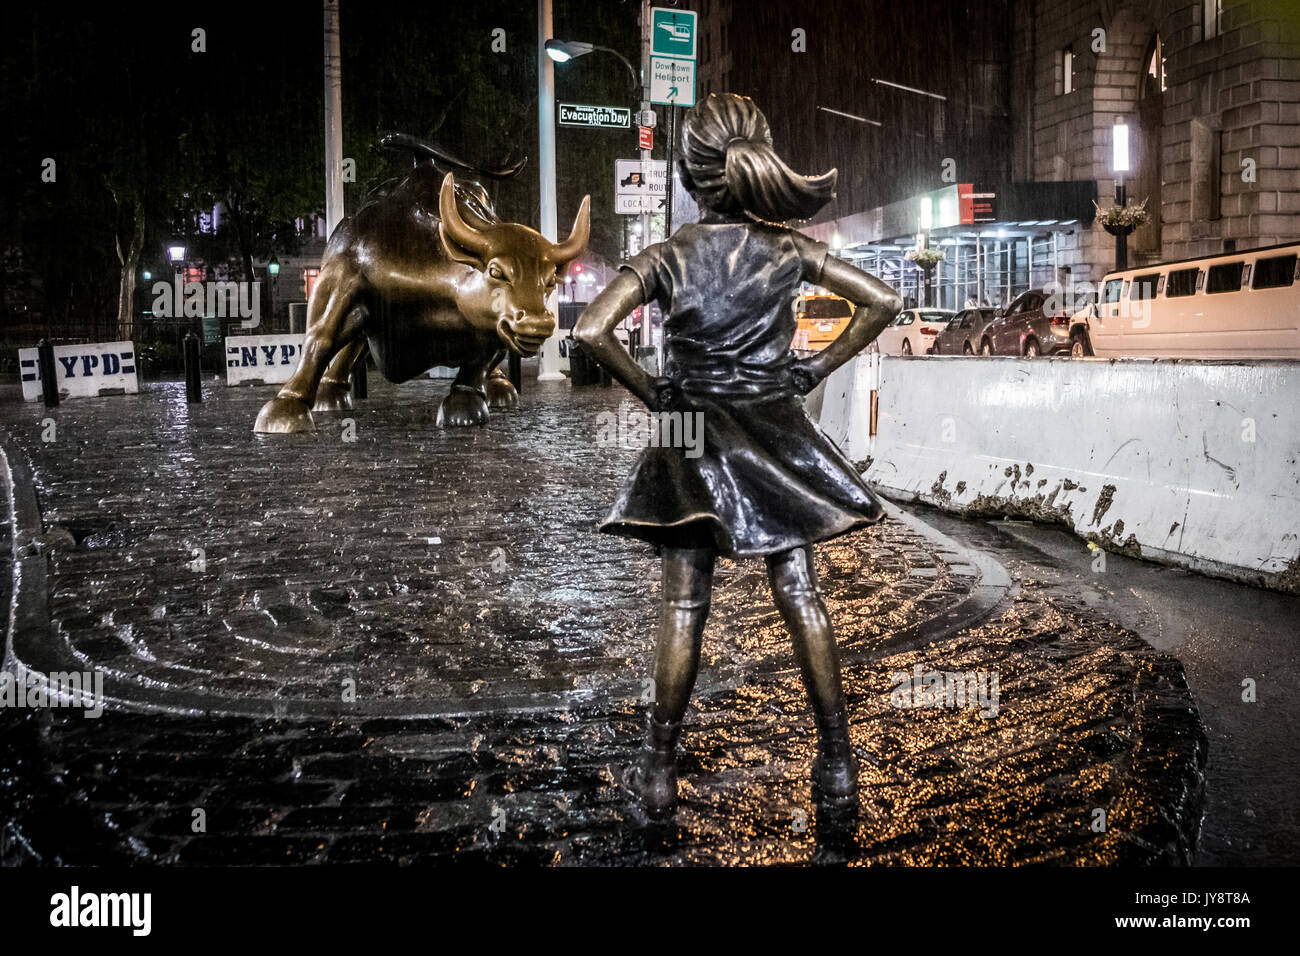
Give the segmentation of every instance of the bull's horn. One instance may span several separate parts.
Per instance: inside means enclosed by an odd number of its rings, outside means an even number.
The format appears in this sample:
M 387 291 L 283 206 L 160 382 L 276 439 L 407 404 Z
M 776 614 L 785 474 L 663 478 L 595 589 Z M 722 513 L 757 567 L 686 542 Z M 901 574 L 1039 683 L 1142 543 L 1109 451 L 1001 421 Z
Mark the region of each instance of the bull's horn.
M 456 246 L 481 257 L 489 250 L 489 239 L 485 234 L 475 229 L 464 221 L 459 212 L 456 200 L 453 174 L 448 173 L 442 183 L 439 198 L 439 210 L 444 237 L 450 239 Z
M 577 258 L 586 247 L 588 243 L 590 228 L 590 199 L 589 195 L 583 198 L 582 202 L 570 234 L 564 241 L 553 246 L 553 256 L 556 262 L 568 262 Z

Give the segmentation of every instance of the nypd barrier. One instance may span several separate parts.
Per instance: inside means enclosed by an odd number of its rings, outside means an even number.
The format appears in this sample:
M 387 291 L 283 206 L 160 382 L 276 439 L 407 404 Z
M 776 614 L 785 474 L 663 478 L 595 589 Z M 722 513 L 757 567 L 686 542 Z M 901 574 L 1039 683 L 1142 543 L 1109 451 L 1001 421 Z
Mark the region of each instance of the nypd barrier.
M 287 381 L 296 367 L 301 356 L 304 334 L 291 334 L 243 336 L 225 337 L 225 348 L 228 386 L 243 384 L 278 384 Z
M 887 356 L 880 362 L 878 435 L 867 439 L 870 392 L 828 379 L 821 424 L 855 459 L 871 456 L 865 477 L 884 494 L 970 515 L 1005 514 L 1061 522 L 1106 549 L 1281 590 L 1300 590 L 1300 363 L 1285 361 L 1104 360 Z M 851 364 L 869 367 L 873 359 L 864 355 Z M 862 368 L 845 380 L 858 383 Z
M 136 394 L 139 390 L 133 342 L 128 341 L 118 342 L 55 346 L 53 350 L 57 384 L 61 397 L 93 397 L 105 394 Z M 24 401 L 36 401 L 42 398 L 40 361 L 37 348 L 23 348 L 18 350 L 20 377 Z

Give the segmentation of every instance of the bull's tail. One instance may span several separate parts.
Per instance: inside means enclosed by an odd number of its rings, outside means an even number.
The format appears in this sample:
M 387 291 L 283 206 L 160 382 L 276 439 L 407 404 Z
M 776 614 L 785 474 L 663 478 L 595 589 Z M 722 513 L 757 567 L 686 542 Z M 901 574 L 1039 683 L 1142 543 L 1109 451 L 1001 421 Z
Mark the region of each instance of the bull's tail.
M 380 139 L 379 145 L 385 148 L 411 151 L 417 158 L 427 158 L 444 166 L 468 170 L 489 179 L 502 180 L 511 178 L 519 173 L 527 163 L 527 156 L 518 157 L 512 152 L 506 159 L 502 165 L 494 168 L 486 168 L 460 159 L 448 153 L 440 147 L 422 138 L 404 133 L 388 133 Z

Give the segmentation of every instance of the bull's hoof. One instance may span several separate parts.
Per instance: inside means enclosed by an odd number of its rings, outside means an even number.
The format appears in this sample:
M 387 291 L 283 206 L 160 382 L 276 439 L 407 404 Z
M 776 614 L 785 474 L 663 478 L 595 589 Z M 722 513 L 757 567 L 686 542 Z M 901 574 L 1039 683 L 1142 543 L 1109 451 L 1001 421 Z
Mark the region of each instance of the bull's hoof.
M 315 403 L 312 408 L 312 412 L 332 412 L 354 409 L 351 393 L 349 386 L 323 380 L 318 388 Z
M 485 390 L 489 408 L 493 410 L 508 410 L 517 408 L 519 403 L 518 393 L 514 386 L 506 376 L 490 376 L 485 383 Z
M 437 418 L 437 425 L 445 427 L 468 427 L 485 425 L 489 419 L 488 404 L 483 393 L 467 386 L 453 385 L 450 393 L 440 405 Z
M 285 433 L 315 431 L 315 425 L 310 410 L 302 400 L 290 397 L 278 397 L 266 403 L 260 411 L 254 426 L 254 431 L 258 433 Z

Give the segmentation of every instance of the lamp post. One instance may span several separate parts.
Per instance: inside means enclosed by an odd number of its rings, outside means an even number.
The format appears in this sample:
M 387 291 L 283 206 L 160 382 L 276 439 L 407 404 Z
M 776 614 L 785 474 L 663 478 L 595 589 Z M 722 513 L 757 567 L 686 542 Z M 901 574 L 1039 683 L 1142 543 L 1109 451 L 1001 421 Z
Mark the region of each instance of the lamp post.
M 540 206 L 540 231 L 551 243 L 558 240 L 556 186 L 554 61 L 549 55 L 542 55 L 547 40 L 551 38 L 553 27 L 552 0 L 538 0 L 538 87 Z M 565 380 L 560 365 L 559 342 L 553 334 L 543 344 L 539 360 L 538 382 Z M 549 298 L 548 309 L 558 316 L 557 293 L 553 292 Z
M 1126 204 L 1126 188 L 1123 175 L 1130 170 L 1129 141 L 1129 127 L 1118 117 L 1112 129 L 1112 143 L 1113 147 L 1112 168 L 1115 175 L 1115 200 L 1118 207 L 1123 208 Z M 1127 236 L 1130 229 L 1125 227 L 1118 227 L 1113 230 L 1116 241 L 1116 270 L 1121 271 L 1127 268 Z
M 631 90 L 634 97 L 640 86 L 638 75 L 630 62 L 621 54 L 612 48 L 583 41 L 548 38 L 543 45 L 547 56 L 556 63 L 566 63 L 576 58 L 598 51 L 613 55 L 627 68 Z M 635 354 L 631 336 L 629 336 L 629 349 Z M 648 241 L 643 236 L 642 248 Z
M 270 280 L 270 317 L 272 330 L 275 326 L 275 296 L 280 268 L 280 264 L 277 257 L 273 254 L 267 265 L 267 270 Z

